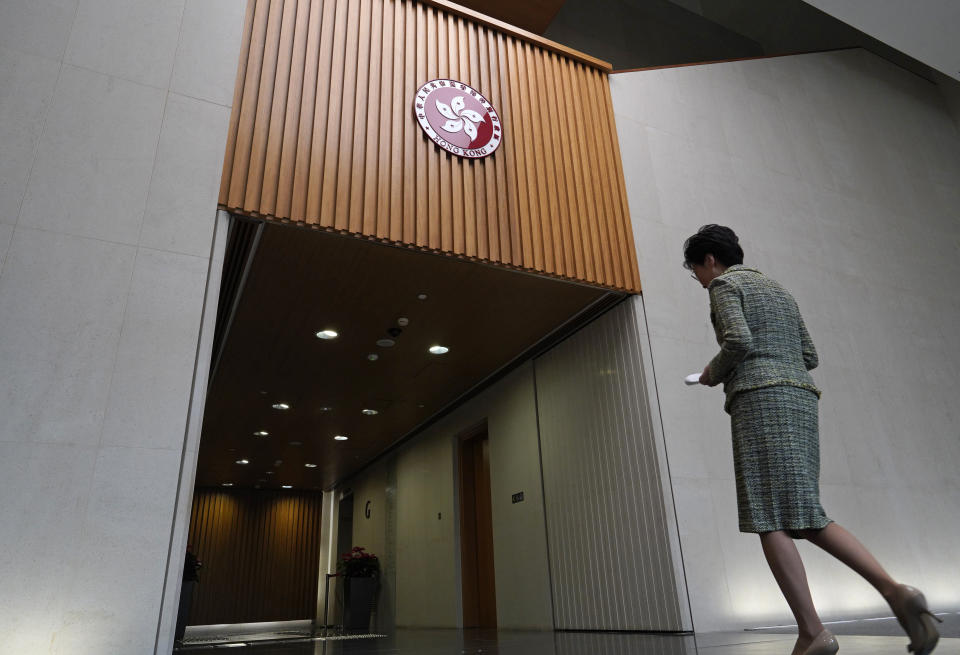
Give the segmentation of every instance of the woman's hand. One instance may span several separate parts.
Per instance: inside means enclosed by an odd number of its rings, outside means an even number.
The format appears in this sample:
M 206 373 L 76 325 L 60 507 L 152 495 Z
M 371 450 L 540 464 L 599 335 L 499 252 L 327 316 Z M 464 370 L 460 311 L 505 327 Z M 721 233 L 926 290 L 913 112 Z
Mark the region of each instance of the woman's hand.
M 699 379 L 700 384 L 710 386 L 710 369 L 708 364 L 704 369 Z

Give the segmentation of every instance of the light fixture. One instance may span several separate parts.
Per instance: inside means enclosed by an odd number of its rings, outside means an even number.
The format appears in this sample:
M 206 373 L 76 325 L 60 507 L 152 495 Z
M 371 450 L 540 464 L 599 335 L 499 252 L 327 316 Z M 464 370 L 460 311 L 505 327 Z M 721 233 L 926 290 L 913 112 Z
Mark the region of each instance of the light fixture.
M 348 437 L 343 435 L 336 435 L 334 438 L 335 440 L 340 441 L 344 441 L 348 440 Z
M 377 341 L 375 345 L 386 348 L 395 346 L 395 342 L 393 339 L 385 338 Z
M 317 468 L 318 465 L 313 463 L 306 463 L 305 466 L 307 468 Z
M 367 359 L 370 361 L 375 361 L 380 357 L 375 353 L 371 353 L 367 355 Z
M 269 435 L 268 431 L 261 430 L 254 433 L 254 436 L 263 437 L 265 437 Z
M 273 475 L 274 473 L 274 471 L 270 470 L 272 471 L 265 471 L 265 474 L 268 475 Z
M 429 352 L 436 355 L 440 355 L 449 352 L 449 348 L 440 345 L 436 345 L 429 348 Z
M 333 408 L 329 406 L 322 406 L 324 407 L 320 407 L 320 411 L 323 412 L 329 412 L 333 410 Z
M 290 440 L 289 445 L 294 446 L 301 446 L 303 442 L 299 441 L 291 441 Z
M 292 487 L 292 485 L 282 485 L 282 488 L 285 489 L 291 489 Z
M 290 405 L 286 403 L 276 403 L 271 406 L 275 409 L 282 410 L 286 410 L 290 409 Z
M 338 337 L 338 333 L 336 331 L 327 329 L 329 330 L 318 331 L 316 334 L 317 337 L 324 340 L 330 340 L 334 339 Z
M 222 483 L 222 486 L 226 487 L 230 487 L 234 486 L 233 483 L 229 483 L 230 482 L 226 483 Z
M 421 294 L 418 294 L 417 298 L 422 301 L 426 300 L 428 296 L 424 293 L 419 293 Z
M 236 464 L 246 465 L 249 464 L 249 460 L 245 459 L 239 459 L 241 460 L 236 460 Z
M 373 416 L 378 414 L 378 411 L 373 409 L 363 409 L 361 413 L 367 416 Z

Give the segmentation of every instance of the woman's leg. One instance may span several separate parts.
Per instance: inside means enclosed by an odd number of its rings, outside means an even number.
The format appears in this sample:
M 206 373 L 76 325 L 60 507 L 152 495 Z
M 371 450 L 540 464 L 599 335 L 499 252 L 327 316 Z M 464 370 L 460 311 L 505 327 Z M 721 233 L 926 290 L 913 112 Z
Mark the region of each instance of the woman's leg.
M 799 638 L 794 652 L 802 653 L 806 646 L 824 629 L 814 607 L 801 557 L 791 537 L 782 530 L 760 534 L 763 551 L 772 572 L 799 626 Z
M 817 530 L 805 530 L 801 533 L 803 537 L 832 555 L 858 573 L 880 592 L 887 600 L 894 592 L 897 584 L 883 568 L 870 552 L 849 532 L 841 526 L 835 523 L 830 523 L 824 528 Z

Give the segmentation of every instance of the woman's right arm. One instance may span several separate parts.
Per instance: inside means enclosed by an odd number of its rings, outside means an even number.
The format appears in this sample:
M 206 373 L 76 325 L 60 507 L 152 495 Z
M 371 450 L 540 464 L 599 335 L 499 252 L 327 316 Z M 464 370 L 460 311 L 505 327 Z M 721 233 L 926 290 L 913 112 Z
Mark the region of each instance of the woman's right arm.
M 738 290 L 727 281 L 717 278 L 711 284 L 709 288 L 710 297 L 719 330 L 721 351 L 712 359 L 709 365 L 710 387 L 719 384 L 749 353 L 753 346 L 752 335 L 743 312 L 742 299 Z

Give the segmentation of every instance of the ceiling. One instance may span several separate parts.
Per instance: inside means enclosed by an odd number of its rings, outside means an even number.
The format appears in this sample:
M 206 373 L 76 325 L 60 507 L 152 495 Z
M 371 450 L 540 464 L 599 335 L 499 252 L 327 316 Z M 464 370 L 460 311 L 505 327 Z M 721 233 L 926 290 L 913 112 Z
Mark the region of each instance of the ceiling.
M 936 66 L 951 66 L 960 56 L 960 39 L 955 39 L 958 5 L 957 0 L 934 0 L 923 4 L 923 11 L 916 11 L 917 3 L 903 0 L 880 2 L 873 0 L 715 0 L 566 0 L 542 36 L 610 62 L 616 71 L 760 56 L 770 56 L 856 47 L 862 47 L 937 84 L 957 83 L 936 70 Z M 886 5 L 883 12 L 876 5 Z
M 542 34 L 564 3 L 564 0 L 461 0 L 456 3 L 536 34 Z
M 506 366 L 558 336 L 557 329 L 566 324 L 568 330 L 623 296 L 607 290 L 294 226 L 264 223 L 207 396 L 196 486 L 221 485 L 326 489 L 353 473 Z M 337 339 L 321 340 L 315 334 L 324 329 L 338 332 Z M 435 356 L 427 351 L 433 345 L 448 346 L 449 353 Z M 394 347 L 380 347 L 376 341 L 393 337 Z M 273 403 L 289 403 L 289 410 L 273 409 Z M 377 410 L 377 416 L 363 415 L 362 409 Z M 347 435 L 348 441 L 334 441 L 334 435 Z M 387 332 L 395 327 L 403 331 L 394 337 Z M 399 325 L 401 317 L 410 321 L 406 328 Z

